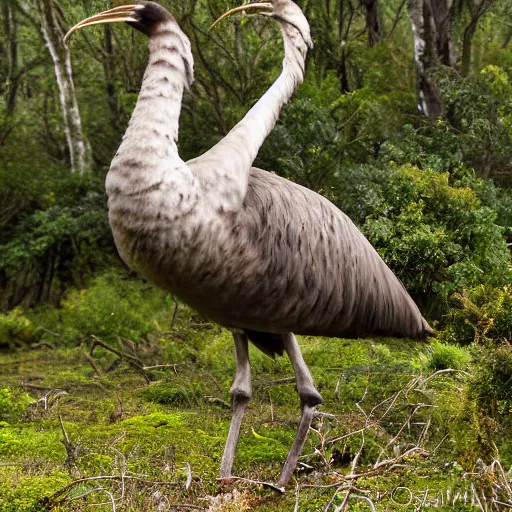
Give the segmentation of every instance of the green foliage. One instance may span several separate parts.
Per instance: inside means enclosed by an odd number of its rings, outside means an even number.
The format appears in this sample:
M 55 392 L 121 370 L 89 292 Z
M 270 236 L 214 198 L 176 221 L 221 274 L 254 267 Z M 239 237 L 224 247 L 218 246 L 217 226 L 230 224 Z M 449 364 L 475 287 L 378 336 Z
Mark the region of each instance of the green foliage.
M 472 341 L 483 342 L 491 340 L 498 344 L 512 339 L 512 289 L 510 285 L 499 287 L 493 287 L 486 285 L 481 285 L 476 287 L 464 290 L 460 293 L 455 294 L 456 305 L 451 309 L 447 316 L 447 325 L 443 334 L 443 338 L 461 343 L 471 343 Z
M 12 347 L 19 343 L 33 343 L 39 340 L 42 334 L 20 308 L 16 308 L 5 314 L 0 314 L 0 347 L 6 346 L 8 347 Z
M 476 366 L 474 370 L 474 379 L 472 380 L 470 390 L 482 411 L 496 420 L 500 418 L 507 418 L 512 409 L 512 345 L 507 343 L 498 347 L 489 344 L 482 346 L 475 346 L 474 349 Z M 512 452 L 507 455 L 512 457 Z
M 19 215 L 16 220 L 0 231 L 0 310 L 7 310 L 21 304 L 25 307 L 32 307 L 42 302 L 58 303 L 66 287 L 82 285 L 90 274 L 112 263 L 114 255 L 112 237 L 108 226 L 105 201 L 102 182 L 90 176 L 83 177 L 58 173 L 53 178 L 48 178 L 42 186 L 39 207 L 26 207 L 24 213 Z
M 60 330 L 61 340 L 65 343 L 75 343 L 80 340 L 89 338 L 94 335 L 106 341 L 113 341 L 118 336 L 135 340 L 139 340 L 158 328 L 156 322 L 169 313 L 166 309 L 167 304 L 164 292 L 156 289 L 138 280 L 129 278 L 126 274 L 115 270 L 111 270 L 94 279 L 90 287 L 70 290 L 62 302 L 62 307 L 60 311 L 60 320 L 58 325 L 46 325 L 49 330 Z M 45 312 L 43 309 L 38 316 L 44 323 Z
M 0 388 L 0 422 L 9 422 L 14 423 L 20 419 L 26 412 L 28 406 L 34 402 L 34 401 L 27 393 L 17 389 L 5 388 Z
M 445 71 L 439 78 L 438 82 L 449 110 L 449 119 L 457 134 L 457 139 L 467 164 L 480 170 L 480 174 L 485 177 L 495 176 L 501 182 L 510 184 L 512 169 L 510 165 L 510 154 L 512 150 L 512 84 L 506 70 L 495 65 L 491 65 L 465 79 L 453 70 Z
M 86 254 L 94 251 L 95 258 L 103 238 L 109 237 L 103 194 L 89 187 L 94 184 L 89 180 L 84 180 L 70 177 L 63 183 L 59 183 L 57 191 L 53 191 L 48 194 L 48 209 L 38 210 L 26 217 L 18 224 L 16 233 L 0 246 L 0 268 L 10 275 L 20 270 L 34 260 L 43 259 L 52 250 L 64 253 L 66 249 L 80 255 L 83 261 L 87 261 Z M 60 193 L 66 186 L 71 187 L 73 192 L 68 189 L 64 196 Z M 55 204 L 59 196 L 59 203 Z
M 385 260 L 401 279 L 408 290 L 441 311 L 446 309 L 448 299 L 453 292 L 482 283 L 498 284 L 509 282 L 511 278 L 510 255 L 503 235 L 505 230 L 496 223 L 496 213 L 490 208 L 483 206 L 474 190 L 459 180 L 453 180 L 449 173 L 423 170 L 411 165 L 391 165 L 387 168 L 365 167 L 345 173 L 344 187 L 339 192 L 340 200 L 351 217 L 362 224 L 363 231 Z M 440 303 L 439 296 L 445 301 Z
M 433 340 L 430 344 L 427 354 L 426 366 L 430 370 L 436 371 L 448 369 L 461 370 L 466 369 L 471 361 L 471 356 L 468 350 L 463 347 L 440 342 L 437 340 Z

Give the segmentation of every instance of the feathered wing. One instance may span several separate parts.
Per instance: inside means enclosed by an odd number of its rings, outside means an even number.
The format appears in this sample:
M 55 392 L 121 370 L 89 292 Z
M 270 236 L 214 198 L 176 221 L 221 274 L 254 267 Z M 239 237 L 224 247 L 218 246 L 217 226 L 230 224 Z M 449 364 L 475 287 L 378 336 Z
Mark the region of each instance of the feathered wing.
M 351 220 L 326 199 L 312 191 L 272 174 L 253 167 L 241 217 L 229 220 L 241 224 L 245 233 L 245 243 L 257 249 L 254 253 L 255 281 L 247 284 L 247 297 L 252 296 L 252 307 L 239 317 L 239 327 L 260 330 L 277 333 L 290 331 L 299 334 L 335 336 L 358 336 L 368 334 L 393 335 L 417 338 L 425 337 L 431 330 L 402 284 Z M 257 275 L 266 277 L 260 280 Z

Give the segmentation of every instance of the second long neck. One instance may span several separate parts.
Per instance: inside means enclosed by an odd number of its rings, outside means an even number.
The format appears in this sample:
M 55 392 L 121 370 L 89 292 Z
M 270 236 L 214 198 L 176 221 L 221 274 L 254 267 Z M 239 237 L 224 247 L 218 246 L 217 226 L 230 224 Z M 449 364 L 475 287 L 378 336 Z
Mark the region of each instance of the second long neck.
M 168 163 L 174 159 L 179 160 L 176 142 L 178 138 L 180 114 L 184 89 L 188 82 L 187 72 L 183 55 L 183 40 L 171 24 L 162 24 L 149 38 L 149 61 L 144 76 L 139 96 L 128 127 L 111 169 L 122 168 L 124 173 L 135 172 L 154 172 L 162 161 Z
M 275 126 L 282 108 L 289 100 L 304 79 L 307 48 L 302 38 L 298 32 L 289 33 L 289 29 L 282 28 L 285 51 L 285 57 L 283 63 L 283 71 L 271 87 L 236 126 L 214 147 L 207 153 L 225 155 L 230 152 L 233 159 L 240 160 L 238 169 L 245 168 L 249 171 L 263 143 Z M 238 151 L 240 147 L 244 148 L 243 152 Z

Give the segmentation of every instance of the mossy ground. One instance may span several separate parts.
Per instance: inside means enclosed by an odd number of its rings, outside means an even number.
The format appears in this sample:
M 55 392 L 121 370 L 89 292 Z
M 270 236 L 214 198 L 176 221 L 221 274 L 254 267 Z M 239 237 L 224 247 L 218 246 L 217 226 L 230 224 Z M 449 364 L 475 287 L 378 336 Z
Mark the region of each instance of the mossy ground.
M 371 510 L 370 499 L 376 510 L 418 510 L 430 504 L 440 510 L 479 510 L 473 496 L 475 489 L 481 500 L 488 491 L 482 478 L 472 479 L 463 473 L 478 472 L 479 436 L 463 374 L 445 373 L 427 381 L 428 346 L 404 340 L 357 340 L 300 338 L 304 354 L 325 401 L 324 414 L 315 420 L 296 481 L 284 495 L 241 482 L 220 487 L 216 480 L 230 419 L 229 388 L 236 369 L 230 333 L 200 321 L 182 307 L 175 328 L 138 344 L 137 355 L 147 366 L 174 363 L 178 366 L 149 370 L 150 384 L 128 362 L 99 346 L 93 353 L 95 369 L 89 360 L 87 344 L 65 349 L 21 350 L 0 355 L 1 389 L 6 390 L 0 401 L 0 512 L 90 509 L 104 511 L 118 509 L 123 511 L 170 510 L 169 504 L 187 503 L 212 510 L 292 511 L 299 500 L 298 511 L 334 510 L 342 504 L 350 481 L 353 485 L 347 510 Z M 288 358 L 270 359 L 251 347 L 254 395 L 243 426 L 233 474 L 253 480 L 275 482 L 293 439 L 299 415 L 299 406 L 293 383 L 279 381 L 293 375 Z M 344 481 L 339 475 L 347 475 L 351 468 L 341 462 L 358 456 L 355 473 L 369 472 L 379 460 L 398 458 L 394 467 L 390 462 L 368 477 Z M 70 483 L 91 477 L 106 477 L 102 479 Z M 65 448 L 63 428 L 70 442 Z M 364 434 L 348 435 L 363 428 Z M 451 504 L 458 491 L 457 505 Z M 413 447 L 409 456 L 401 456 Z

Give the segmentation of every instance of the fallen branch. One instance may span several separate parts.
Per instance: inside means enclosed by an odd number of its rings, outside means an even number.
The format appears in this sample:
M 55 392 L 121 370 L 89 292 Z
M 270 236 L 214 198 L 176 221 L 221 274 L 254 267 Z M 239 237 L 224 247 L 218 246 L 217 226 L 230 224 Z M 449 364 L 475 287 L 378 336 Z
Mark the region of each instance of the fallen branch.
M 179 364 L 177 363 L 173 364 L 167 364 L 148 366 L 143 366 L 143 370 L 147 371 L 157 369 L 163 369 L 170 368 L 174 369 L 175 373 L 177 373 L 176 369 Z
M 232 406 L 227 402 L 219 398 L 215 397 L 207 396 L 202 397 L 208 402 L 212 404 L 218 405 L 226 409 L 232 410 Z
M 113 481 L 131 480 L 140 482 L 148 485 L 159 486 L 166 486 L 179 487 L 175 482 L 161 481 L 155 481 L 147 480 L 141 477 L 132 476 L 102 475 L 104 476 L 86 477 L 75 480 L 70 483 L 50 497 L 50 500 L 54 500 L 66 494 L 70 491 L 77 485 L 84 483 L 104 480 Z
M 66 391 L 60 388 L 53 388 L 45 386 L 38 385 L 26 383 L 24 382 L 18 382 L 17 386 L 21 387 L 40 391 Z
M 95 336 L 93 334 L 93 342 L 89 351 L 89 355 L 92 357 L 94 350 L 95 346 L 100 346 L 105 349 L 115 354 L 123 360 L 126 360 L 126 362 L 139 372 L 145 380 L 147 384 L 150 384 L 151 380 L 144 369 L 144 365 L 141 360 L 137 357 L 128 353 L 127 351 L 123 352 L 112 347 Z
M 198 510 L 207 511 L 207 509 L 203 507 L 195 505 L 187 504 L 168 504 L 166 505 L 170 508 L 181 508 Z
M 98 377 L 100 377 L 102 376 L 102 372 L 101 370 L 92 357 L 86 352 L 84 354 L 88 361 L 91 366 Z
M 282 494 L 286 491 L 284 487 L 278 487 L 271 483 L 248 479 L 241 477 L 232 476 L 225 478 L 217 478 L 216 481 L 220 484 L 228 484 L 233 482 L 231 481 L 239 481 L 247 483 L 253 485 L 259 485 L 277 492 L 277 493 Z
M 295 383 L 296 379 L 295 377 L 286 377 L 288 378 L 284 378 L 278 379 L 265 383 L 264 387 L 266 388 L 269 387 L 278 385 Z

